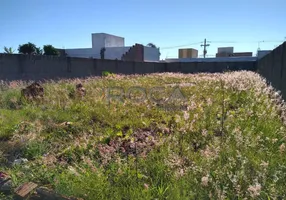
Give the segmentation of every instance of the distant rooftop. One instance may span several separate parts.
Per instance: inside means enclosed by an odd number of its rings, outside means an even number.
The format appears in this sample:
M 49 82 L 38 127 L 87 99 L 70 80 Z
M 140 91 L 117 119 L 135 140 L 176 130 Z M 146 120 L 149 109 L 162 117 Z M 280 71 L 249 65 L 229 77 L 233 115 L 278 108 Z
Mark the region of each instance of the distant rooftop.
M 252 57 L 247 56 L 243 57 L 223 57 L 205 58 L 182 58 L 166 59 L 165 62 L 237 62 L 252 61 L 256 61 L 257 59 L 257 57 Z
M 125 37 L 123 37 L 111 34 L 105 33 L 92 33 L 92 35 L 104 35 L 116 37 L 123 38 Z

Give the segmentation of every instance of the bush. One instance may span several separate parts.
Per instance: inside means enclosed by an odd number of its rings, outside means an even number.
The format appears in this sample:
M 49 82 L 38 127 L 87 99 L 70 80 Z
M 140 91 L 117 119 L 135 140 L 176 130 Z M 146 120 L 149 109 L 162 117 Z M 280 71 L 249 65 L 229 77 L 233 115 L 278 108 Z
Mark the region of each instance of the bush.
M 114 76 L 115 74 L 111 72 L 107 71 L 103 71 L 102 74 L 102 76 Z

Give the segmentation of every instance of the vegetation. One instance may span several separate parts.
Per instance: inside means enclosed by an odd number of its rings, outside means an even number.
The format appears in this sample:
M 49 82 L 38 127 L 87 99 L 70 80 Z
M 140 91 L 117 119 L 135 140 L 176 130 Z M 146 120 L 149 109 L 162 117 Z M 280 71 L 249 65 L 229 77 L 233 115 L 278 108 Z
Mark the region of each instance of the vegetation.
M 101 59 L 105 59 L 105 54 L 106 48 L 103 47 L 102 49 L 101 47 L 100 54 Z
M 148 43 L 147 45 L 148 47 L 157 48 L 157 46 L 156 45 L 152 43 Z
M 8 54 L 12 54 L 16 51 L 15 50 L 14 51 L 12 47 L 9 47 L 9 48 L 5 46 L 4 49 L 4 53 Z
M 147 46 L 148 47 L 155 48 L 159 48 L 154 44 L 152 43 L 148 43 Z M 160 55 L 161 55 L 160 51 L 159 54 Z
M 20 45 L 19 44 L 18 52 L 24 54 L 42 54 L 42 50 L 34 44 L 29 42 L 29 43 L 24 44 Z
M 54 47 L 51 45 L 45 45 L 43 46 L 44 54 L 45 55 L 53 55 L 58 56 L 59 55 L 59 51 Z
M 11 175 L 14 187 L 28 180 L 52 188 L 60 194 L 82 198 L 87 200 L 102 199 L 256 199 L 286 199 L 286 149 L 285 145 L 286 131 L 284 123 L 285 115 L 285 105 L 273 88 L 267 86 L 265 80 L 255 73 L 242 71 L 217 74 L 183 74 L 167 73 L 142 76 L 138 75 L 122 76 L 117 75 L 81 80 L 65 80 L 44 83 L 45 97 L 38 101 L 24 101 L 19 92 L 26 84 L 21 82 L 2 83 L 0 99 L 0 156 L 1 164 L 0 171 L 5 171 Z M 80 81 L 85 88 L 87 94 L 83 97 L 69 95 Z M 28 162 L 14 166 L 10 164 L 16 158 L 28 158 Z
M 111 72 L 107 71 L 102 71 L 102 76 L 115 76 L 115 74 Z
M 34 44 L 29 42 L 30 43 L 22 44 L 21 46 L 20 44 L 18 49 L 19 53 L 26 54 L 43 55 L 41 54 L 48 55 L 59 55 L 59 51 L 54 47 L 51 45 L 44 45 L 42 49 Z

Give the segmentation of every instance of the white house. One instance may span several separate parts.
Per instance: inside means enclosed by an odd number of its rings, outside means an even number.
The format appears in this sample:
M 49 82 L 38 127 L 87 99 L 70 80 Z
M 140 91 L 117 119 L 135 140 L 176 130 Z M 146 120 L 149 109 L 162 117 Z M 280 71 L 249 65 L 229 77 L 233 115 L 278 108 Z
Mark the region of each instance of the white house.
M 73 57 L 92 58 L 100 58 L 101 56 L 100 52 L 102 48 L 105 48 L 105 52 L 104 55 L 105 59 L 115 59 L 122 60 L 124 54 L 128 54 L 129 51 L 133 48 L 137 47 L 138 44 L 133 46 L 125 46 L 125 39 L 122 37 L 117 36 L 104 33 L 93 33 L 92 36 L 92 48 L 87 48 L 69 49 L 65 49 L 65 54 L 66 52 L 67 56 Z M 159 48 L 154 48 L 145 46 L 141 46 L 142 48 L 141 55 L 142 59 L 139 60 L 146 61 L 159 61 L 160 57 L 160 55 Z

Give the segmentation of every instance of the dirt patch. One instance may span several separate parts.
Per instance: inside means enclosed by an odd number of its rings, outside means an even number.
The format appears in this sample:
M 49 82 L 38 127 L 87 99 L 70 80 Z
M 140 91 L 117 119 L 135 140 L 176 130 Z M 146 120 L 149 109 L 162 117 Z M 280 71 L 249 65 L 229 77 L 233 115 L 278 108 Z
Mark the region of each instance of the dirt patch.
M 106 144 L 101 144 L 98 146 L 99 154 L 102 160 L 102 164 L 105 164 L 113 158 L 116 153 L 118 153 L 124 156 L 132 155 L 145 157 L 152 149 L 160 144 L 159 139 L 159 138 L 155 133 L 155 132 L 148 130 L 139 130 L 134 133 L 130 138 L 126 139 L 119 137 L 116 138 L 111 140 Z

